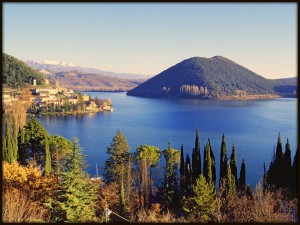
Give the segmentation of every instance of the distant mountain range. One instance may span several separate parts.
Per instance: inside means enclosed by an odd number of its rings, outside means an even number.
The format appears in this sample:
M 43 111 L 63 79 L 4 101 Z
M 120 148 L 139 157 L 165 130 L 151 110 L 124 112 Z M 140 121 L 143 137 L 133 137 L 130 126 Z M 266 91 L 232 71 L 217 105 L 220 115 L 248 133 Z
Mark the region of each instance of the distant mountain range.
M 118 73 L 100 70 L 95 68 L 90 68 L 78 66 L 68 62 L 63 62 L 51 60 L 36 61 L 26 60 L 25 63 L 34 68 L 41 71 L 41 73 L 43 69 L 43 72 L 55 74 L 56 73 L 63 72 L 78 71 L 82 73 L 93 74 L 99 74 L 111 77 L 129 79 L 142 79 L 146 80 L 152 76 L 147 75 L 135 74 L 122 73 Z
M 211 58 L 195 57 L 187 59 L 171 67 L 141 84 L 127 93 L 127 95 L 149 97 L 177 97 L 200 98 L 222 98 L 222 96 L 237 96 L 237 97 L 253 95 L 265 95 L 269 94 L 294 95 L 298 92 L 297 82 L 297 78 L 291 78 L 271 80 L 263 77 L 240 65 L 222 56 L 216 56 Z
M 57 80 L 59 81 L 60 85 L 78 91 L 127 91 L 137 86 L 147 79 L 134 79 L 118 78 L 124 74 L 118 74 L 112 73 L 113 76 L 106 76 L 102 74 L 98 74 L 99 70 L 93 72 L 97 72 L 97 74 L 83 71 L 82 67 L 78 67 L 70 63 L 54 61 L 32 62 L 27 64 L 16 58 L 7 54 L 3 53 L 2 58 L 3 71 L 2 74 L 2 83 L 6 86 L 15 88 L 18 87 L 31 86 L 33 82 L 33 78 L 37 80 L 37 85 L 45 85 L 45 78 L 49 79 L 53 84 Z M 34 68 L 30 65 L 35 65 Z M 79 68 L 82 70 L 75 70 Z

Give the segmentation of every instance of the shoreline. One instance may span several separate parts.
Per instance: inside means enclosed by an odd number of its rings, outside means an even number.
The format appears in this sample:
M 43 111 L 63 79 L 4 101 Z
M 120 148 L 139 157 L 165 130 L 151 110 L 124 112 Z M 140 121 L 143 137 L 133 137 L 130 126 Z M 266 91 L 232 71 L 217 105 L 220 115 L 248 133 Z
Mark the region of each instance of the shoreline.
M 233 100 L 241 101 L 256 100 L 263 100 L 283 98 L 298 98 L 298 95 L 296 94 L 289 95 L 269 94 L 261 95 L 263 94 L 256 95 L 236 96 L 225 96 L 217 97 L 213 96 L 202 98 L 204 97 L 188 96 L 145 96 L 139 95 L 125 94 L 128 96 L 138 97 L 145 98 L 155 98 L 174 99 L 184 99 L 203 100 L 220 100 L 224 101 Z
M 77 115 L 92 114 L 100 112 L 104 112 L 108 111 L 109 112 L 113 112 L 114 110 L 114 108 L 110 108 L 112 109 L 105 110 L 101 109 L 101 110 L 90 111 L 80 112 L 67 112 L 69 113 L 54 112 L 50 113 L 50 112 L 38 114 L 32 113 L 27 113 L 28 116 L 35 116 L 39 117 L 50 116 L 70 116 Z

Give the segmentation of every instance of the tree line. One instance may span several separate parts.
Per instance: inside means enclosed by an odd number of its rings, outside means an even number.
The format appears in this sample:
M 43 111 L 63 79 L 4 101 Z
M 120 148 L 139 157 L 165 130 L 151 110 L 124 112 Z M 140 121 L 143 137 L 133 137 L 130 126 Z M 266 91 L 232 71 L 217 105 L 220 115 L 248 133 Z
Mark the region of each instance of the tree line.
M 3 192 L 4 200 L 3 204 L 5 221 L 93 222 L 104 222 L 103 211 L 109 209 L 127 219 L 136 222 L 221 222 L 294 221 L 296 204 L 292 194 L 297 190 L 295 177 L 298 163 L 296 154 L 292 165 L 290 159 L 290 146 L 288 141 L 283 154 L 281 139 L 279 135 L 275 158 L 271 163 L 268 172 L 265 169 L 262 192 L 259 186 L 254 189 L 246 183 L 246 165 L 243 159 L 238 177 L 238 173 L 235 144 L 233 145 L 230 157 L 227 157 L 227 148 L 225 135 L 223 134 L 220 149 L 220 161 L 219 180 L 216 180 L 216 162 L 209 138 L 205 146 L 202 160 L 201 155 L 199 132 L 196 128 L 195 146 L 190 159 L 189 154 L 184 154 L 184 146 L 179 150 L 174 149 L 169 141 L 167 148 L 162 151 L 155 146 L 141 145 L 132 153 L 128 143 L 122 132 L 118 131 L 107 148 L 108 157 L 103 168 L 103 179 L 91 179 L 85 171 L 86 167 L 85 157 L 82 152 L 78 139 L 74 138 L 72 142 L 60 136 L 50 135 L 40 123 L 33 117 L 22 126 L 12 120 L 6 122 L 3 140 Z M 8 213 L 14 210 L 14 204 L 10 202 L 19 202 L 22 200 L 29 205 L 23 209 L 32 217 L 27 218 L 20 216 Z M 162 156 L 166 159 L 163 171 L 157 167 Z M 284 168 L 288 168 L 284 176 L 277 173 Z M 256 205 L 262 211 L 256 212 L 251 205 Z M 162 182 L 158 182 L 157 176 L 163 174 Z M 115 223 L 118 218 L 111 218 Z M 278 200 L 283 204 L 278 206 Z M 290 180 L 286 179 L 289 174 Z
M 187 153 L 185 158 L 183 144 L 180 151 L 172 148 L 170 142 L 165 150 L 161 151 L 156 146 L 140 145 L 132 155 L 128 144 L 122 132 L 118 131 L 107 151 L 109 158 L 105 161 L 104 176 L 104 180 L 107 185 L 117 184 L 119 191 L 121 201 L 119 207 L 114 208 L 123 216 L 127 217 L 138 208 L 140 210 L 150 209 L 153 205 L 158 204 L 164 212 L 172 211 L 178 217 L 185 217 L 192 218 L 196 221 L 208 222 L 216 220 L 216 212 L 219 208 L 217 194 L 222 193 L 220 198 L 226 201 L 239 193 L 242 196 L 247 196 L 252 199 L 254 194 L 252 186 L 246 184 L 246 168 L 245 161 L 243 158 L 238 177 L 238 172 L 236 154 L 236 148 L 233 144 L 230 157 L 227 157 L 227 148 L 225 135 L 223 133 L 220 151 L 220 161 L 219 182 L 216 181 L 216 163 L 209 139 L 204 149 L 203 160 L 201 160 L 200 147 L 200 142 L 198 129 L 196 129 L 195 147 L 192 152 L 192 161 Z M 295 185 L 297 178 L 292 172 L 290 160 L 289 162 L 289 169 L 286 173 L 290 176 L 290 181 L 285 181 L 283 176 L 279 177 L 277 173 L 273 179 L 273 165 L 272 161 L 268 174 L 263 176 L 268 179 L 264 185 L 264 191 L 284 187 L 293 192 L 297 190 Z M 164 176 L 162 183 L 154 185 L 155 181 L 154 170 L 157 166 L 162 154 L 165 159 Z M 294 164 L 293 168 L 297 168 L 297 157 L 295 156 Z M 151 189 L 157 185 L 159 186 L 158 192 Z M 285 155 L 290 155 L 290 149 L 288 146 Z M 137 199 L 136 207 L 132 199 Z M 280 146 L 280 137 L 278 140 L 278 146 Z M 282 163 L 282 166 L 287 166 L 287 163 Z M 288 193 L 287 196 L 292 197 Z

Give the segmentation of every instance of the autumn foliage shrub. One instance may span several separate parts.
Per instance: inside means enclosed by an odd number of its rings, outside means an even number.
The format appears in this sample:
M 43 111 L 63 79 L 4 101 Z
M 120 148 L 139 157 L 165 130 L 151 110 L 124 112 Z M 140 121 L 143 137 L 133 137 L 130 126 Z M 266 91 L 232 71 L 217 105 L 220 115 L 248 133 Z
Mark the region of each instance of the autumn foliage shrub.
M 15 162 L 13 163 L 3 162 L 3 178 L 2 183 L 3 205 L 3 217 L 4 221 L 9 222 L 25 222 L 40 221 L 47 220 L 48 216 L 46 211 L 43 206 L 43 203 L 50 197 L 54 194 L 54 191 L 57 187 L 57 179 L 53 176 L 43 176 L 40 168 L 33 163 L 31 163 L 27 166 L 22 166 Z

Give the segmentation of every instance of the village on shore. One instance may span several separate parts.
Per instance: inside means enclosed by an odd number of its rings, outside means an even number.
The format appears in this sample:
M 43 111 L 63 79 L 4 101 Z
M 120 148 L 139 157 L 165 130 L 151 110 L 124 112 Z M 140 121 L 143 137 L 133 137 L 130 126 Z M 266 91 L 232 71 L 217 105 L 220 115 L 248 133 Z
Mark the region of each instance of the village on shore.
M 35 79 L 33 79 L 32 84 L 22 88 L 14 89 L 10 87 L 2 87 L 2 113 L 6 114 L 12 112 L 14 104 L 23 104 L 27 110 L 27 113 L 38 116 L 53 115 L 57 116 L 62 115 L 74 115 L 78 114 L 98 112 L 103 111 L 114 111 L 111 99 L 109 98 L 103 100 L 97 97 L 92 99 L 89 95 L 82 94 L 81 92 L 75 92 L 74 90 L 63 87 L 59 85 L 59 81 L 57 79 L 54 84 L 51 84 L 48 79 L 45 79 L 44 85 L 37 85 Z

